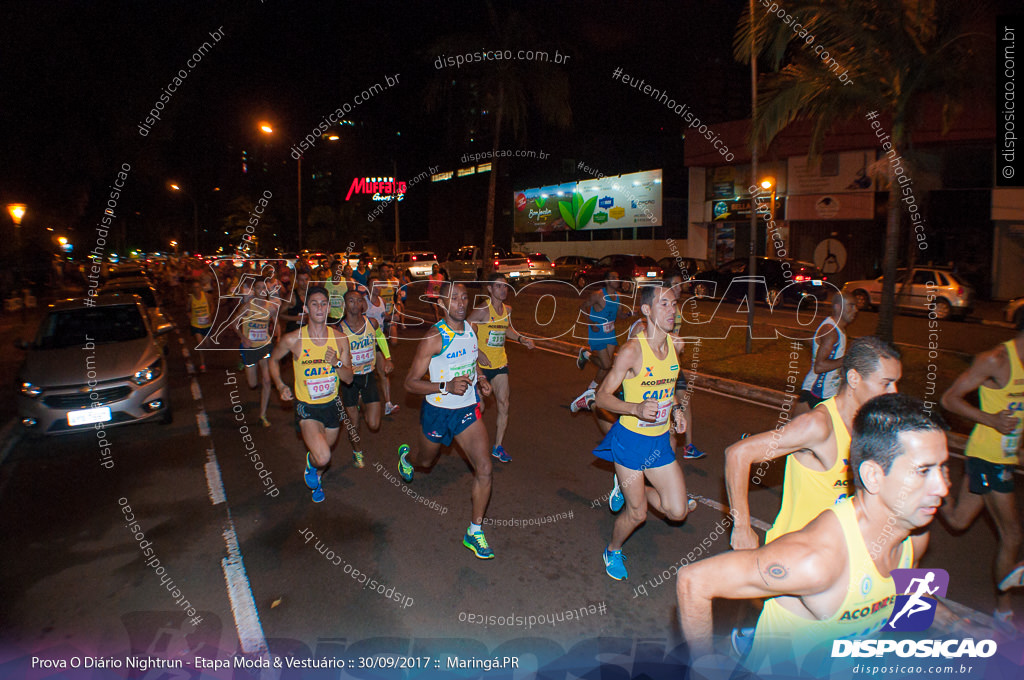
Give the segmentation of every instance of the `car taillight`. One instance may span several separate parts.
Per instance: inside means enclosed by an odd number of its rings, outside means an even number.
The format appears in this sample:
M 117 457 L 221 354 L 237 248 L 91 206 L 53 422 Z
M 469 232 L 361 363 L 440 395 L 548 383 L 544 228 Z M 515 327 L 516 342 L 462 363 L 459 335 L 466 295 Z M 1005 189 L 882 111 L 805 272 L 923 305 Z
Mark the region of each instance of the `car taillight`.
M 957 296 L 963 296 L 964 292 L 962 287 L 958 286 L 957 291 Z
M 527 265 L 531 265 L 532 263 L 530 259 L 528 257 L 526 261 Z
M 796 275 L 794 278 L 795 281 L 800 282 L 810 280 L 810 277 L 805 275 Z
M 494 261 L 494 265 L 495 267 L 499 266 L 499 261 L 497 260 Z
M 412 256 L 411 259 L 412 261 L 416 261 L 417 260 L 417 256 Z

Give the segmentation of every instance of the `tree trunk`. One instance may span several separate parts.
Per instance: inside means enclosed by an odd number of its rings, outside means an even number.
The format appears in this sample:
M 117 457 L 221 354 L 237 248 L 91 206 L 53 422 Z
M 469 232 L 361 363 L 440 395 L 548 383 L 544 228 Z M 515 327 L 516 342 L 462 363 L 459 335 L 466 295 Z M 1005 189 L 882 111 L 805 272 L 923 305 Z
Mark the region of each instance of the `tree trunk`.
M 883 267 L 883 281 L 881 302 L 876 335 L 890 343 L 893 339 L 895 308 L 895 281 L 900 240 L 900 225 L 901 213 L 900 202 L 897 197 L 898 185 L 892 164 L 889 162 L 887 171 L 889 190 L 885 244 Z
M 499 168 L 497 154 L 499 149 L 504 109 L 504 96 L 503 85 L 499 85 L 497 104 L 495 111 L 491 166 L 485 224 L 484 239 L 482 250 L 484 256 L 483 267 L 485 275 L 493 270 L 493 247 L 496 201 L 497 179 Z

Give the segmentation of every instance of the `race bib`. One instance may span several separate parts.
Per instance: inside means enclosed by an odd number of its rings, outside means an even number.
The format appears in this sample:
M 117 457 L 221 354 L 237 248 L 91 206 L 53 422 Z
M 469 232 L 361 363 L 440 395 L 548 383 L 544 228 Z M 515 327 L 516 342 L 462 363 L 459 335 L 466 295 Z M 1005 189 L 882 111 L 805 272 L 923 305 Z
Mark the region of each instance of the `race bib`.
M 209 315 L 198 315 L 195 320 L 195 325 L 198 327 L 202 327 L 206 326 L 210 324 L 210 319 Z
M 1002 435 L 1001 440 L 1001 446 L 1003 455 L 1008 457 L 1016 454 L 1020 445 L 1021 432 L 1019 429 L 1010 435 Z
M 603 324 L 602 323 L 601 330 L 606 333 L 614 332 L 614 321 L 610 321 Z
M 638 427 L 654 427 L 661 426 L 668 422 L 669 416 L 671 411 L 672 403 L 671 401 L 667 401 L 663 402 L 659 402 L 654 421 L 647 421 L 638 419 Z
M 487 344 L 488 347 L 503 347 L 505 343 L 506 330 L 490 330 L 488 335 Z
M 344 297 L 330 296 L 330 306 L 332 309 L 336 309 L 340 308 L 344 306 Z
M 453 379 L 462 376 L 470 376 L 474 375 L 476 366 L 475 356 L 473 361 L 467 364 L 455 365 L 450 365 L 450 377 L 447 379 Z
M 337 380 L 335 376 L 328 377 L 306 378 L 305 383 L 307 391 L 311 399 L 318 399 L 333 396 L 336 389 Z
M 375 348 L 372 346 L 366 349 L 352 350 L 352 360 L 355 374 L 361 375 L 369 372 L 373 370 L 373 365 L 375 354 Z
M 256 328 L 250 327 L 249 332 L 249 341 L 254 342 L 265 341 L 269 339 L 268 328 Z

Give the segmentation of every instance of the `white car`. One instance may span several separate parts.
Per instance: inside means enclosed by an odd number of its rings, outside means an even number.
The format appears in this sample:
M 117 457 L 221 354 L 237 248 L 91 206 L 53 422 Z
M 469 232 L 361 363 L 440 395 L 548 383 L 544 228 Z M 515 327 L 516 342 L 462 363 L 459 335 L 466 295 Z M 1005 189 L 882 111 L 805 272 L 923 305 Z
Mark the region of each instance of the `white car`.
M 906 311 L 930 311 L 929 304 L 934 304 L 936 317 L 940 319 L 967 317 L 973 309 L 974 289 L 950 270 L 930 266 L 914 268 L 908 281 L 908 270 L 904 268 L 898 269 L 895 283 L 897 307 Z M 858 309 L 869 310 L 881 304 L 883 277 L 873 279 L 846 282 L 841 291 L 852 296 Z
M 525 258 L 530 269 L 530 280 L 542 280 L 554 278 L 554 266 L 551 261 L 545 254 L 537 252 L 528 253 L 516 252 L 512 252 L 513 256 L 519 256 Z
M 394 265 L 397 273 L 408 269 L 414 279 L 426 279 L 432 272 L 433 266 L 439 265 L 436 255 L 432 252 L 428 251 L 407 251 L 398 254 L 394 259 Z

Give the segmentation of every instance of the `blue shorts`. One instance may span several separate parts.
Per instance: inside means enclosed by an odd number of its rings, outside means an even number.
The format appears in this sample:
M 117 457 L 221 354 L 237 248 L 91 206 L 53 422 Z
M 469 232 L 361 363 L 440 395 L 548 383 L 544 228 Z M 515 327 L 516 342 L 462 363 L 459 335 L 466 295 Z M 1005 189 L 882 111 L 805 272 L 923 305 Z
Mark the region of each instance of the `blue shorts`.
M 435 406 L 424 401 L 420 413 L 420 420 L 422 431 L 429 441 L 449 446 L 455 437 L 466 429 L 481 417 L 478 404 L 472 404 L 468 406 L 456 409 L 448 409 Z
M 599 458 L 610 461 L 632 470 L 641 470 L 658 468 L 675 462 L 675 456 L 670 444 L 670 433 L 667 431 L 661 435 L 651 436 L 635 433 L 627 429 L 617 421 L 592 453 Z
M 596 338 L 592 337 L 588 338 L 589 347 L 592 352 L 597 352 L 608 346 L 618 346 L 617 339 L 613 336 L 611 337 L 602 337 Z

